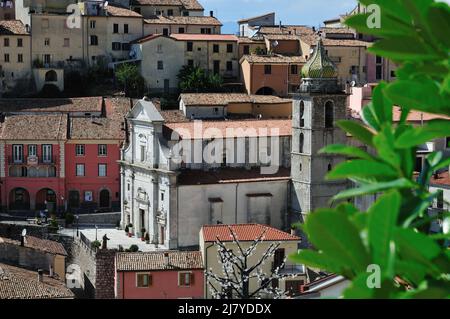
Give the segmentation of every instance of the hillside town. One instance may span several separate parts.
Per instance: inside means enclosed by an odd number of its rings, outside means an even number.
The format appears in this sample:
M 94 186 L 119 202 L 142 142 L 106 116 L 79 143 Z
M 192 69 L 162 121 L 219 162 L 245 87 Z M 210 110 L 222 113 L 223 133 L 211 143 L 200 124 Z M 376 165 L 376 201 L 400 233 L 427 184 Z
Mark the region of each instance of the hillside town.
M 354 186 L 355 181 L 326 179 L 326 175 L 347 158 L 319 151 L 332 144 L 348 145 L 370 153 L 370 149 L 335 124 L 342 120 L 363 123 L 363 109 L 368 105 L 379 82 L 396 80 L 396 63 L 367 52 L 377 38 L 359 33 L 343 24 L 347 17 L 366 12 L 366 7 L 355 3 L 355 9 L 312 26 L 283 24 L 274 12 L 237 21 L 235 34 L 222 33 L 222 22 L 197 0 L 0 0 L 0 299 L 233 299 L 278 298 L 297 299 L 340 298 L 350 282 L 343 276 L 294 262 L 288 257 L 312 245 L 300 226 L 312 211 L 333 205 L 333 196 Z M 429 189 L 440 193 L 428 210 L 436 214 L 450 208 L 450 181 L 448 165 L 433 174 Z M 450 156 L 450 132 L 447 138 L 437 138 L 418 147 L 413 170 L 418 176 L 427 165 L 427 155 L 437 151 Z M 417 126 L 448 117 L 412 110 L 404 120 L 400 107 L 394 108 L 393 123 L 405 122 Z M 377 200 L 377 194 L 356 197 L 352 204 L 365 211 Z M 433 232 L 442 233 L 442 223 L 435 222 Z

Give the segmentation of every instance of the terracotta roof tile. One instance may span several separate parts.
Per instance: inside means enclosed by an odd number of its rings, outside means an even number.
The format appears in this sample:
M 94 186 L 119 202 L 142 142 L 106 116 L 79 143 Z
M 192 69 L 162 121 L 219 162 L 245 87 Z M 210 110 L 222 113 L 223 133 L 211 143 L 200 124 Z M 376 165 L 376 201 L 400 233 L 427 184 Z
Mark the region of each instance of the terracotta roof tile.
M 288 119 L 272 120 L 238 120 L 216 121 L 194 121 L 179 123 L 165 123 L 165 127 L 168 129 L 170 134 L 174 131 L 178 133 L 182 139 L 195 139 L 199 138 L 208 139 L 214 138 L 237 137 L 287 136 L 291 136 L 291 131 L 292 121 Z M 216 133 L 220 133 L 222 136 L 216 136 Z M 200 134 L 203 136 L 195 136 L 195 134 Z M 201 132 L 196 132 L 201 129 Z
M 261 18 L 268 16 L 270 16 L 275 14 L 275 12 L 269 12 L 271 13 L 261 14 L 263 15 L 254 16 L 252 17 L 239 20 L 238 19 L 238 23 L 241 23 L 239 24 L 250 22 L 248 21 L 253 20 Z
M 134 11 L 130 10 L 126 8 L 121 7 L 112 5 L 108 5 L 105 9 L 107 13 L 109 16 L 122 17 L 134 17 L 138 18 L 142 17 L 142 15 Z
M 448 171 L 438 174 L 438 176 L 432 176 L 431 180 L 430 181 L 430 185 L 435 186 L 443 186 L 450 187 L 450 176 L 449 171 Z
M 417 122 L 419 123 L 423 121 L 426 122 L 431 120 L 440 119 L 446 119 L 450 120 L 450 117 L 442 115 L 434 114 L 423 112 L 416 111 L 412 110 L 408 115 L 407 121 L 412 122 Z M 401 115 L 401 108 L 399 107 L 394 107 L 393 116 L 394 121 L 396 122 L 400 121 Z
M 0 35 L 29 35 L 23 23 L 19 20 L 0 20 Z
M 182 3 L 185 9 L 190 10 L 204 10 L 204 7 L 196 0 L 181 0 Z
M 223 242 L 231 242 L 233 240 L 229 226 L 230 226 L 239 241 L 254 241 L 265 232 L 264 239 L 266 241 L 300 241 L 300 238 L 269 226 L 257 224 L 239 224 L 241 225 L 217 225 L 203 226 L 201 230 L 205 242 L 215 242 L 219 238 Z
M 274 64 L 278 64 L 299 63 L 306 63 L 305 57 L 301 56 L 295 56 L 273 55 L 259 55 L 253 54 L 251 55 L 244 55 L 242 59 L 246 60 L 250 63 L 255 63 Z
M 130 100 L 125 98 L 106 98 L 105 103 L 107 112 L 106 117 L 93 118 L 77 117 L 70 117 L 70 139 L 82 139 L 95 140 L 99 139 L 108 140 L 125 140 L 125 116 L 131 108 Z
M 175 16 L 171 17 L 161 16 L 156 16 L 149 19 L 144 20 L 146 24 L 153 24 L 176 25 L 205 25 L 222 26 L 222 24 L 217 18 L 208 16 Z
M 210 106 L 221 105 L 225 106 L 231 103 L 247 103 L 270 104 L 292 102 L 292 100 L 282 98 L 275 96 L 251 95 L 240 93 L 185 93 L 180 95 L 180 99 L 183 101 L 186 106 L 193 106 L 191 105 L 200 106 Z
M 76 112 L 90 113 L 95 112 L 101 112 L 102 106 L 102 97 L 84 97 L 80 98 L 68 98 L 46 99 L 47 98 L 39 99 L 38 98 L 32 99 L 0 99 L 0 111 L 5 112 Z
M 285 25 L 280 28 L 279 26 L 262 26 L 260 29 L 259 33 L 264 34 L 295 34 L 299 35 L 306 34 L 314 34 L 314 32 L 312 28 L 304 25 Z
M 22 114 L 20 115 L 7 115 L 2 126 L 1 139 L 14 140 L 65 140 L 67 137 L 67 116 L 63 114 L 48 115 L 38 114 L 31 115 L 27 114 Z
M 237 36 L 233 35 L 225 34 L 171 34 L 170 37 L 180 41 L 230 41 L 237 42 L 238 40 Z
M 116 264 L 117 271 L 145 271 L 168 270 L 186 270 L 203 269 L 202 254 L 198 251 L 170 251 L 166 252 L 158 252 L 118 253 L 116 256 Z M 168 254 L 169 260 L 168 266 L 166 263 L 165 254 Z
M 26 236 L 24 244 L 26 247 L 42 251 L 48 253 L 56 255 L 60 255 L 67 256 L 67 253 L 64 247 L 61 243 L 55 241 L 43 239 L 31 236 Z M 0 237 L 0 244 L 4 242 L 17 245 L 20 245 L 20 241 Z
M 24 269 L 0 263 L 0 299 L 54 299 L 67 298 L 74 299 L 74 294 L 65 286 L 65 282 L 46 276 L 43 277 L 43 282 L 39 282 L 37 272 Z
M 241 168 L 225 168 L 217 170 L 198 173 L 198 171 L 192 170 L 183 170 L 179 175 L 177 181 L 179 185 L 201 185 L 224 184 L 234 183 L 257 182 L 277 181 L 290 180 L 290 170 L 286 168 L 280 167 L 277 173 L 269 175 L 262 174 L 260 168 L 254 168 L 249 170 Z

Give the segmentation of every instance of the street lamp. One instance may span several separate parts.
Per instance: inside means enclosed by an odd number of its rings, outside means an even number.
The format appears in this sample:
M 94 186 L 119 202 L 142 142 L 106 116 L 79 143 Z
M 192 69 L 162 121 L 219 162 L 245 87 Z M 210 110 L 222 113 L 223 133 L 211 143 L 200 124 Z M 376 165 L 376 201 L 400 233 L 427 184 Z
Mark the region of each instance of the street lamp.
M 95 240 L 98 241 L 98 239 L 97 235 L 98 227 L 99 226 L 95 225 L 96 235 L 95 236 Z
M 77 223 L 77 238 L 79 235 L 79 215 L 78 214 L 76 215 L 75 216 Z

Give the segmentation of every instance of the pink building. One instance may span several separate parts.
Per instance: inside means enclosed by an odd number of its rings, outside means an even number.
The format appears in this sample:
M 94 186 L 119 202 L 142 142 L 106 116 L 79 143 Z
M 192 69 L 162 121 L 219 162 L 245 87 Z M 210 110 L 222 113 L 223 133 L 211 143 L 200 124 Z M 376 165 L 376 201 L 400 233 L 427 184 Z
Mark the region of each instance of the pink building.
M 204 271 L 201 252 L 197 251 L 169 251 L 167 252 L 131 253 L 118 253 L 116 256 L 115 290 L 116 298 L 121 299 L 158 299 L 203 298 L 204 294 Z
M 0 175 L 0 208 L 8 213 L 33 215 L 37 211 L 48 209 L 49 213 L 69 210 L 81 213 L 99 209 L 108 210 L 117 210 L 120 206 L 120 198 L 119 167 L 117 162 L 120 158 L 120 149 L 125 137 L 124 116 L 130 107 L 130 101 L 126 99 L 109 99 L 98 97 L 91 98 L 63 99 L 46 99 L 0 100 Z

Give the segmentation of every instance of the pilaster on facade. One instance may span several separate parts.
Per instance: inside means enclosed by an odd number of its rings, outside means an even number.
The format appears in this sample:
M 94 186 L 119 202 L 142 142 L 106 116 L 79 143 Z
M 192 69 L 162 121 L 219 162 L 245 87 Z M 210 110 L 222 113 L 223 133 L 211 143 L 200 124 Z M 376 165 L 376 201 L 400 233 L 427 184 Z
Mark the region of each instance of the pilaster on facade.
M 65 178 L 65 144 L 62 140 L 59 144 L 60 150 L 60 178 Z
M 0 143 L 0 178 L 5 178 L 6 176 L 5 168 L 6 164 L 5 148 L 5 144 L 2 140 Z

